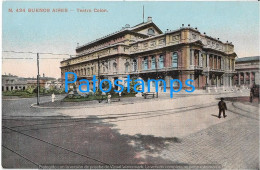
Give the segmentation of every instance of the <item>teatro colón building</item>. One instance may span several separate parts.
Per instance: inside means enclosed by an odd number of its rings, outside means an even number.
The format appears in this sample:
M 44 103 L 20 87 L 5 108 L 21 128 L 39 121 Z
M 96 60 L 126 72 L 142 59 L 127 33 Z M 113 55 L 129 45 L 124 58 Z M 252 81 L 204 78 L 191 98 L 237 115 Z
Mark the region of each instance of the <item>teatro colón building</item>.
M 116 79 L 125 80 L 128 74 L 132 78 L 138 78 L 144 80 L 146 88 L 148 79 L 162 79 L 166 81 L 167 88 L 170 88 L 170 79 L 178 79 L 182 82 L 183 88 L 187 88 L 185 85 L 185 80 L 190 79 L 194 80 L 193 84 L 196 89 L 219 88 L 225 88 L 232 87 L 234 83 L 233 78 L 235 74 L 235 57 L 237 56 L 234 50 L 234 45 L 230 42 L 223 42 L 204 33 L 200 32 L 197 28 L 194 28 L 189 25 L 181 25 L 180 28 L 173 30 L 165 30 L 164 32 L 153 22 L 151 17 L 147 17 L 147 21 L 134 26 L 127 24 L 121 30 L 95 40 L 83 45 L 76 47 L 76 56 L 62 61 L 60 67 L 62 80 L 65 81 L 65 72 L 73 72 L 77 74 L 77 80 L 88 79 L 90 83 L 94 74 L 100 79 L 109 79 L 112 83 Z M 178 81 L 174 86 L 178 88 Z M 73 80 L 72 74 L 69 78 Z

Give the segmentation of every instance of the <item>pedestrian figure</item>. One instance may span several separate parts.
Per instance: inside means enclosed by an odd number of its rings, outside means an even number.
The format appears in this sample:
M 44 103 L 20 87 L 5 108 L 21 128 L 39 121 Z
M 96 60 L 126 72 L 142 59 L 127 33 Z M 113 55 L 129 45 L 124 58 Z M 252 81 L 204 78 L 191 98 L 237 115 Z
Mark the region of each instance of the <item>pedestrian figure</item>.
M 227 107 L 225 101 L 224 103 L 224 98 L 221 98 L 221 102 L 220 100 L 218 104 L 219 110 L 219 116 L 217 117 L 221 118 L 221 112 L 223 112 L 224 119 L 226 117 L 225 110 L 227 110 Z
M 52 98 L 52 102 L 56 101 L 55 100 L 55 94 L 53 93 L 51 97 Z
M 119 102 L 121 97 L 121 92 L 119 92 Z
M 107 101 L 108 99 L 108 104 L 112 103 L 111 102 L 111 96 L 109 92 L 108 96 Z

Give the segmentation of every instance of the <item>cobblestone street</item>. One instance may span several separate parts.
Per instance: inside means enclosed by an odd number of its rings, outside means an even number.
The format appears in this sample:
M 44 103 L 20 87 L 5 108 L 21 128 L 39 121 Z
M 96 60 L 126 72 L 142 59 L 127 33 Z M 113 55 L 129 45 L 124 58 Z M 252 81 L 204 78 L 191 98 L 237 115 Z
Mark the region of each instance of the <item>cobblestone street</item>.
M 231 98 L 238 95 L 247 97 L 247 93 L 230 93 L 214 95 L 177 96 L 173 99 L 162 98 L 161 100 L 151 99 L 143 101 L 139 98 L 136 103 L 131 99 L 109 105 L 103 104 L 98 107 L 84 107 L 65 109 L 54 109 L 34 108 L 29 105 L 34 99 L 4 100 L 3 109 L 3 167 L 13 168 L 17 167 L 34 168 L 41 166 L 83 165 L 132 164 L 176 165 L 180 166 L 191 165 L 218 165 L 223 168 L 230 169 L 259 169 L 259 122 L 258 105 L 246 101 L 238 102 L 232 102 Z M 231 101 L 227 101 L 227 118 L 217 118 L 218 113 L 217 102 L 220 97 L 228 97 Z M 42 101 L 49 101 L 46 97 Z
M 253 118 L 249 118 L 241 116 L 239 116 L 219 124 L 215 125 L 203 130 L 193 134 L 187 136 L 181 139 L 181 142 L 179 143 L 170 144 L 168 150 L 162 151 L 162 157 L 179 162 L 184 162 L 190 164 L 221 164 L 223 168 L 230 169 L 259 169 L 259 121 Z

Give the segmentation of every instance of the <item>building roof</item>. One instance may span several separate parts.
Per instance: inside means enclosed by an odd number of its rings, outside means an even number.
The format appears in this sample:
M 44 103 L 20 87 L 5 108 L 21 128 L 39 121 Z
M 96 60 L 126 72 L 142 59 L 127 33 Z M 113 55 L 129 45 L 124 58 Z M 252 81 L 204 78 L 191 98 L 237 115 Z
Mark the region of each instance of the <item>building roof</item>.
M 103 37 L 99 38 L 95 40 L 85 44 L 81 46 L 76 47 L 76 51 L 83 48 L 88 46 L 95 45 L 95 44 L 101 42 L 99 41 L 105 40 L 117 35 L 124 33 L 130 32 L 135 34 L 139 34 L 137 35 L 147 37 L 147 35 L 139 33 L 137 33 L 137 31 L 145 27 L 152 26 L 160 33 L 162 33 L 162 31 L 151 21 L 146 21 L 148 22 L 144 22 L 139 24 L 132 27 L 131 27 L 127 24 L 125 24 L 129 26 L 130 27 L 124 27 L 120 30 L 113 33 L 107 35 Z
M 260 56 L 250 56 L 252 57 L 248 57 L 238 58 L 237 57 L 236 62 L 245 62 L 258 61 L 260 60 Z

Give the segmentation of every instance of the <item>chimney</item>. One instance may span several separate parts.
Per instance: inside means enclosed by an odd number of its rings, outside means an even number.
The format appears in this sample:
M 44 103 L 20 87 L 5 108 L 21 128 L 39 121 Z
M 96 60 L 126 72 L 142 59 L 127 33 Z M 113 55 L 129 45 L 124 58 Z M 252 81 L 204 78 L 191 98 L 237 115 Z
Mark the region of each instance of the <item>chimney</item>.
M 45 74 L 43 72 L 43 77 L 45 77 Z
M 190 24 L 188 24 L 188 27 L 190 27 Z
M 148 22 L 152 21 L 152 17 L 149 16 L 147 19 Z
M 182 24 L 182 27 L 184 27 L 184 24 Z

